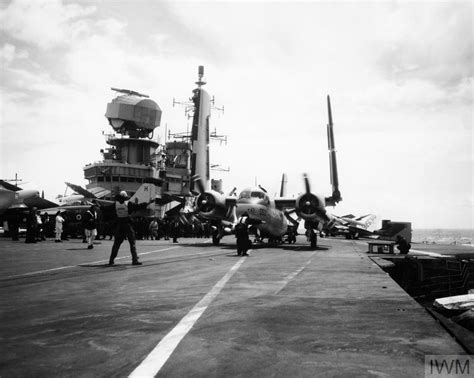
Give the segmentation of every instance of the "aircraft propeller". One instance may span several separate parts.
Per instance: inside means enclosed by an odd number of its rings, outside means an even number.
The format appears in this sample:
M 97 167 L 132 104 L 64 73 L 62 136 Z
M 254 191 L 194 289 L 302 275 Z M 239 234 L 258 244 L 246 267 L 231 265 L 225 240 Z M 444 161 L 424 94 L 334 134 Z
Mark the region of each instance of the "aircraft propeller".
M 297 207 L 297 211 L 299 215 L 306 219 L 310 219 L 316 215 L 321 218 L 327 220 L 327 216 L 324 205 L 317 196 L 311 193 L 311 189 L 308 176 L 307 174 L 303 174 L 303 178 L 305 187 L 305 193 L 299 197 Z
M 210 212 L 214 209 L 216 204 L 213 196 L 209 194 L 205 193 L 202 193 L 198 198 L 197 203 L 197 207 L 201 212 L 206 213 Z
M 299 212 L 306 215 L 312 215 L 319 206 L 319 202 L 316 196 L 311 193 L 310 185 L 308 175 L 303 173 L 303 178 L 305 186 L 305 194 L 301 197 L 300 201 L 300 205 Z
M 194 175 L 193 178 L 199 193 L 196 204 L 197 208 L 201 212 L 206 213 L 210 212 L 214 210 L 216 205 L 216 201 L 213 195 L 209 193 L 207 193 L 204 184 L 199 175 Z
M 309 194 L 311 192 L 310 187 L 308 175 L 305 173 L 304 172 L 303 177 L 305 185 L 305 190 L 306 194 Z

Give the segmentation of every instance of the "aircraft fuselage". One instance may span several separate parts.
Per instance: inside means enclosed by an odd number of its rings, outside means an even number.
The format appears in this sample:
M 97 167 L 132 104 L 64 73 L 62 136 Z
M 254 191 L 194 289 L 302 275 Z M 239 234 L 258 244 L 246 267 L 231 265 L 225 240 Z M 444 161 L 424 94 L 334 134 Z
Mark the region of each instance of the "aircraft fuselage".
M 236 213 L 237 217 L 241 217 L 245 213 L 247 213 L 254 227 L 258 229 L 261 236 L 271 238 L 280 238 L 288 231 L 288 223 L 287 219 L 282 211 L 276 208 L 273 200 L 271 200 L 265 192 L 258 188 L 250 188 L 242 191 L 239 196 L 236 203 Z

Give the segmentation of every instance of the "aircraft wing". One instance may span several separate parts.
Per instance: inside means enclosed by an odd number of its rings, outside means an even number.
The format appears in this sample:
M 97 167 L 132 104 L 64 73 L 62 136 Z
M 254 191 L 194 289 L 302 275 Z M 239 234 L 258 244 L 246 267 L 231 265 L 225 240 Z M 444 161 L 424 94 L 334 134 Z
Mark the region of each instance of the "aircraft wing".
M 90 192 L 96 197 L 94 198 L 99 198 L 99 199 L 109 195 L 112 192 L 109 190 L 101 187 L 98 187 L 90 189 Z
M 24 204 L 28 207 L 30 208 L 35 207 L 39 209 L 42 209 L 55 207 L 60 206 L 56 203 L 40 197 L 35 197 L 33 198 L 28 198 L 24 200 Z
M 279 210 L 286 209 L 295 208 L 296 206 L 296 198 L 292 198 L 286 197 L 288 198 L 282 197 L 278 197 L 280 198 L 275 198 L 274 200 L 276 208 L 281 209 Z
M 374 232 L 368 229 L 359 227 L 349 226 L 348 225 L 348 230 L 353 234 L 358 234 L 359 237 L 367 237 L 371 236 L 376 235 Z
M 184 203 L 178 203 L 176 206 L 167 211 L 166 211 L 165 215 L 169 217 L 172 217 L 179 216 L 181 211 L 184 207 Z
M 185 203 L 185 199 L 182 197 L 175 195 L 163 193 L 161 198 L 156 198 L 156 203 L 159 205 L 165 205 L 174 201 L 179 202 L 184 204 Z
M 86 198 L 90 198 L 94 199 L 97 198 L 101 198 L 109 194 L 110 194 L 110 190 L 109 190 L 102 188 L 94 188 L 94 189 L 90 191 L 78 185 L 73 184 L 71 183 L 65 182 L 68 187 L 69 187 L 77 193 L 82 195 Z
M 115 204 L 115 201 L 106 200 L 98 199 L 94 199 L 93 202 L 94 203 L 100 207 L 106 207 L 111 206 Z
M 348 215 L 344 215 L 339 218 L 342 218 L 352 219 L 356 218 L 356 216 L 352 214 L 346 214 Z
M 0 180 L 0 186 L 2 186 L 6 189 L 12 191 L 17 191 L 21 190 L 21 188 L 12 184 L 9 183 L 3 180 Z

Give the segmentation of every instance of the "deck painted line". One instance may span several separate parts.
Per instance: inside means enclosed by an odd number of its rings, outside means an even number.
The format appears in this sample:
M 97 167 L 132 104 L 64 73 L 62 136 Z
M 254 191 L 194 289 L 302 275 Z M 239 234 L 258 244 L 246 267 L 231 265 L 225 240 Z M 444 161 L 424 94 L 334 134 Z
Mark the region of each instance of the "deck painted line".
M 45 270 L 30 272 L 22 274 L 9 276 L 5 277 L 5 279 L 17 278 L 21 277 L 25 277 L 37 274 L 47 273 L 56 271 L 61 270 L 73 268 L 86 264 L 90 265 L 91 264 L 101 264 L 106 263 L 110 260 L 106 259 L 108 260 L 103 260 L 92 262 L 85 262 L 85 263 L 72 266 L 66 266 L 55 268 Z M 180 248 L 177 246 L 173 246 L 175 247 L 171 247 L 163 249 L 157 250 L 141 253 L 137 254 L 140 256 L 142 255 L 154 253 L 161 252 L 173 249 Z M 116 260 L 130 258 L 130 256 L 120 256 L 122 257 L 117 257 Z
M 32 275 L 38 274 L 51 272 L 65 269 L 74 268 L 78 266 L 76 265 L 74 266 L 66 266 L 55 268 L 44 270 L 31 272 L 22 274 L 9 276 L 5 277 L 7 279 L 11 278 L 26 277 Z
M 179 248 L 179 246 L 172 246 L 174 247 L 170 247 L 162 249 L 150 251 L 148 252 L 138 253 L 138 256 L 140 256 L 154 253 L 161 252 L 165 251 Z
M 280 293 L 287 285 L 291 280 L 292 280 L 299 274 L 311 263 L 312 259 L 311 257 L 302 267 L 291 273 L 283 280 L 281 287 L 277 290 L 275 291 L 274 295 L 276 295 Z
M 160 370 L 169 358 L 181 341 L 191 329 L 210 304 L 217 296 L 228 281 L 240 267 L 246 259 L 246 256 L 240 258 L 238 262 L 232 266 L 225 275 L 190 311 L 157 345 L 135 370 L 128 376 L 133 378 L 154 377 Z
M 202 252 L 196 253 L 189 255 L 183 255 L 183 257 L 194 256 L 196 256 L 203 255 L 220 251 L 222 251 L 222 249 L 215 249 L 217 250 L 213 250 Z M 154 253 L 158 251 L 149 251 L 151 252 L 147 252 L 139 254 L 139 256 Z M 170 249 L 178 248 L 180 247 L 172 247 L 159 251 L 162 251 Z
M 410 249 L 409 252 L 410 255 L 410 252 L 413 252 L 422 254 L 435 257 L 446 257 L 450 255 L 445 255 L 434 252 L 427 251 L 423 251 L 414 249 Z

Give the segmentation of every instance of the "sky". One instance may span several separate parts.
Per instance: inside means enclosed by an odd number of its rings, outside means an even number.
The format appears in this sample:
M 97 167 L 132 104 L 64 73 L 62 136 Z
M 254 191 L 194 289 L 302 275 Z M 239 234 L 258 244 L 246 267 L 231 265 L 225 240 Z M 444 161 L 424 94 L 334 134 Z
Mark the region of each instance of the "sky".
M 211 163 L 231 168 L 229 172 L 212 171 L 211 177 L 222 179 L 227 190 L 261 184 L 271 194 L 278 193 L 282 172 L 288 175 L 288 195 L 297 195 L 304 190 L 303 172 L 309 175 L 313 192 L 331 195 L 326 130 L 327 119 L 326 96 L 331 96 L 342 202 L 328 212 L 339 215 L 375 213 L 380 219 L 412 222 L 413 228 L 474 228 L 473 46 L 474 14 L 472 1 L 427 2 L 387 1 L 291 1 L 126 1 L 0 0 L 0 178 L 11 179 L 18 173 L 22 187 L 43 190 L 48 200 L 66 192 L 65 181 L 86 186 L 82 167 L 101 158 L 99 150 L 107 146 L 102 132 L 112 132 L 104 115 L 107 103 L 116 96 L 111 87 L 126 88 L 150 95 L 163 111 L 158 137 L 163 144 L 166 130 L 182 132 L 191 127 L 182 107 L 173 105 L 173 99 L 186 102 L 192 95 L 199 65 L 205 66 L 206 89 L 224 111 L 213 110 L 210 127 L 228 138 L 227 144 L 211 143 Z

